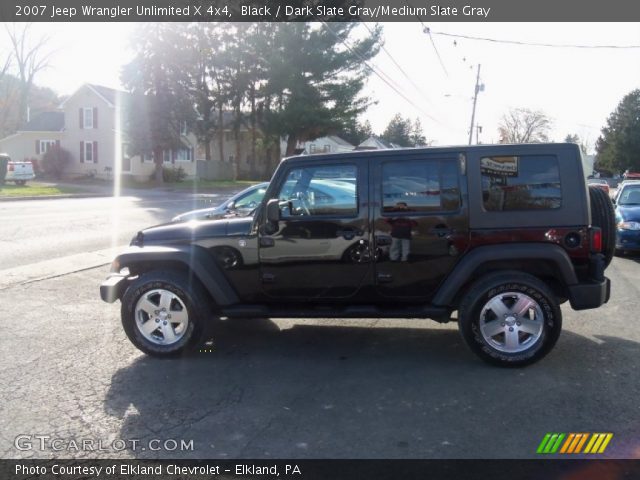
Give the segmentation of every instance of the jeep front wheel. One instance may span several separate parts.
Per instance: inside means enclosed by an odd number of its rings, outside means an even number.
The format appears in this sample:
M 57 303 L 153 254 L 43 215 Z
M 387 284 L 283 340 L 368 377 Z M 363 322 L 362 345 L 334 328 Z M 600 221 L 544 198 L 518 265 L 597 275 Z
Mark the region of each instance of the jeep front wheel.
M 540 360 L 553 348 L 560 334 L 562 321 L 559 303 L 546 285 L 535 277 L 517 272 L 503 272 L 485 276 L 471 286 L 459 308 L 459 329 L 463 338 L 472 351 L 485 361 L 500 366 L 524 366 Z
M 207 312 L 203 307 L 207 302 L 200 286 L 194 281 L 190 282 L 188 276 L 179 272 L 165 271 L 167 272 L 153 271 L 142 275 L 129 286 L 122 298 L 121 318 L 125 332 L 132 343 L 146 354 L 157 356 L 173 356 L 183 352 L 198 341 Z

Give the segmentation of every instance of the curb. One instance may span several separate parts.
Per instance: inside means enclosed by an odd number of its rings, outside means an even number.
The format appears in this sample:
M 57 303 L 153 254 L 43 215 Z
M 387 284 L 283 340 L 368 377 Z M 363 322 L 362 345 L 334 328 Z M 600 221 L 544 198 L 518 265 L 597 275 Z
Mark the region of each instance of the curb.
M 110 197 L 113 195 L 90 193 L 85 194 L 68 194 L 52 195 L 30 196 L 16 196 L 0 197 L 0 202 L 18 201 L 29 200 L 44 200 L 57 199 L 80 198 Z

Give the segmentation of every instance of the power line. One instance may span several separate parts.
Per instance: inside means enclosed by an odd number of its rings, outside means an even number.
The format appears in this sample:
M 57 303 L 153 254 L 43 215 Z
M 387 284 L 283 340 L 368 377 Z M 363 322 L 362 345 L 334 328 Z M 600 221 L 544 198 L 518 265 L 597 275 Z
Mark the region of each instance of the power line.
M 448 79 L 449 75 L 448 72 L 441 57 L 437 48 L 429 27 L 425 26 L 425 25 L 421 20 L 420 22 L 423 27 L 423 32 L 427 34 L 428 34 L 429 37 L 436 54 L 440 64 Z
M 420 86 L 415 83 L 412 79 L 395 59 L 393 55 L 389 52 L 381 42 L 377 42 L 386 54 L 392 61 L 404 76 L 420 94 L 424 97 L 427 102 L 431 104 L 432 102 Z M 365 22 L 362 22 L 366 29 L 373 35 L 373 32 Z
M 421 113 L 435 122 L 441 125 L 441 122 L 421 108 L 420 106 L 416 104 L 401 92 L 389 81 L 383 77 L 383 75 L 387 77 L 392 81 L 394 81 L 380 69 L 380 73 L 371 65 L 342 38 L 330 27 L 328 23 L 323 21 L 322 23 L 348 50 L 355 55 L 377 76 L 382 80 L 396 93 L 416 109 L 420 110 Z
M 481 37 L 459 34 L 455 34 L 444 32 L 429 31 L 428 33 L 431 34 L 479 41 L 483 41 L 495 43 L 508 44 L 526 46 L 542 47 L 561 48 L 594 49 L 640 49 L 640 45 L 591 45 L 569 44 L 558 44 L 544 43 L 528 42 L 504 39 L 497 39 L 485 37 Z

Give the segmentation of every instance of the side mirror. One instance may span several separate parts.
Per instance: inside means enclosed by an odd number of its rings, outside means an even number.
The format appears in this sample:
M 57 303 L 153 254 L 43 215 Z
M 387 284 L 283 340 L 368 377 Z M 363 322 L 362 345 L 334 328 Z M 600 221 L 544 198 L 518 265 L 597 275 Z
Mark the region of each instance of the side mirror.
M 232 201 L 227 204 L 226 209 L 227 211 L 234 210 L 236 208 L 235 203 L 236 202 Z
M 280 220 L 281 216 L 280 205 L 279 199 L 275 198 L 277 199 L 272 199 L 267 202 L 266 211 L 266 218 L 269 223 L 276 223 Z

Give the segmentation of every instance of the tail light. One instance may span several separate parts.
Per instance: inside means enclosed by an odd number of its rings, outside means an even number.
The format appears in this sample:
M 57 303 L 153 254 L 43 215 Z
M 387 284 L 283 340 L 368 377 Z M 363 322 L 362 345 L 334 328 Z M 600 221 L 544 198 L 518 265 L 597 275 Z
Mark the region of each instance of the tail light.
M 13 163 L 8 163 L 8 171 L 14 171 L 15 169 L 15 164 Z
M 590 237 L 591 253 L 600 253 L 602 250 L 602 230 L 597 227 L 591 227 L 590 232 Z

